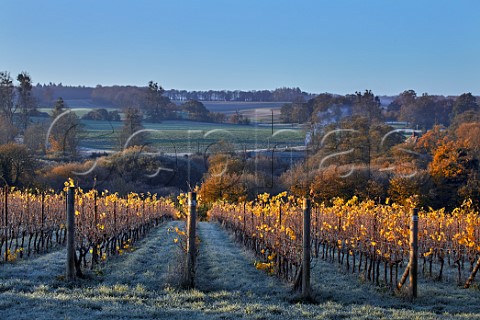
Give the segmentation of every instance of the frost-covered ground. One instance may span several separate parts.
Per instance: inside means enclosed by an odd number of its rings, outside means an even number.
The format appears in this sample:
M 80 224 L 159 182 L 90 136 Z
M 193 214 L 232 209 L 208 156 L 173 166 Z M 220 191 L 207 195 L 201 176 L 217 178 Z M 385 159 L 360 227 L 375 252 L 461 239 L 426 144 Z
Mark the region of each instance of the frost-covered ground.
M 369 319 L 384 318 L 395 319 L 480 318 L 480 291 L 477 286 L 468 290 L 460 289 L 450 284 L 430 282 L 422 282 L 419 287 L 419 299 L 412 304 L 407 300 L 365 283 L 355 276 L 345 274 L 337 265 L 319 261 L 312 271 L 313 290 L 316 296 L 317 304 L 297 304 L 289 286 L 276 278 L 254 268 L 254 256 L 232 241 L 231 237 L 217 224 L 202 222 L 198 224 L 198 232 L 201 242 L 197 266 L 197 290 L 179 290 L 174 288 L 178 280 L 180 249 L 173 241 L 175 235 L 167 231 L 168 227 L 181 226 L 180 222 L 170 222 L 152 232 L 148 238 L 134 245 L 137 250 L 110 260 L 96 271 L 89 273 L 88 277 L 70 285 L 63 280 L 65 251 L 63 250 L 34 258 L 0 266 L 0 319 L 193 319 L 230 319 L 245 318 L 268 319 L 291 319 L 300 318 L 323 319 L 357 318 Z

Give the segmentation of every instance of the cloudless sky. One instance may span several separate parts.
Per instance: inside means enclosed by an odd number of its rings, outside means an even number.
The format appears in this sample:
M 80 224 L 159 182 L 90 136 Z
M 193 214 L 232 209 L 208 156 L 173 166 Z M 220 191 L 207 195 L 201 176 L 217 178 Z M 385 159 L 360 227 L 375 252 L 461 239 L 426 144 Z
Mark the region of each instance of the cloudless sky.
M 223 89 L 258 90 L 289 86 L 315 93 L 328 92 L 343 94 L 370 89 L 376 94 L 396 94 L 412 88 L 418 93 L 443 94 L 480 93 L 480 1 L 472 0 L 295 0 L 150 0 L 124 1 L 0 0 L 0 70 L 9 71 L 13 78 L 22 71 L 28 71 L 34 83 L 60 82 L 66 85 L 146 85 L 151 79 L 166 88 L 193 90 Z

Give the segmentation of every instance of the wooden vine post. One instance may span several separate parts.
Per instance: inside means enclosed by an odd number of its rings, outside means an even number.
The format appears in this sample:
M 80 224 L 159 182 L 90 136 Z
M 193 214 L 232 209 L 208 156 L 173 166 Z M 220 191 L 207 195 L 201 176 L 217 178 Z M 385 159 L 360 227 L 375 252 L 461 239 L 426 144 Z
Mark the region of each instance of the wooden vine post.
M 473 281 L 480 267 L 480 258 L 479 258 L 474 268 L 471 273 L 464 286 L 465 289 L 468 289 Z
M 410 227 L 410 283 L 410 292 L 412 298 L 416 298 L 418 294 L 417 278 L 418 274 L 418 209 L 414 208 L 411 222 Z
M 310 277 L 310 263 L 311 243 L 310 239 L 311 227 L 311 204 L 309 199 L 304 198 L 303 203 L 303 240 L 302 263 L 302 281 L 301 292 L 302 299 L 306 300 L 311 298 Z
M 7 263 L 8 259 L 8 190 L 8 186 L 5 186 L 4 189 L 4 217 L 5 237 L 5 260 Z
M 194 288 L 195 270 L 196 248 L 196 205 L 197 207 L 196 198 L 196 193 L 192 192 L 188 192 L 188 207 L 187 230 L 187 252 L 185 274 L 184 287 L 189 288 Z
M 94 269 L 94 266 L 99 263 L 98 250 L 98 239 L 96 238 L 97 234 L 98 226 L 98 209 L 97 192 L 94 192 L 94 213 L 93 226 L 93 230 L 95 230 L 95 236 L 92 251 L 92 260 L 91 269 Z
M 45 246 L 44 231 L 45 211 L 45 194 L 46 193 L 42 192 L 41 197 L 41 234 L 42 250 L 45 250 Z
M 414 207 L 410 226 L 410 240 L 409 244 L 410 246 L 409 263 L 400 281 L 397 286 L 398 289 L 401 289 L 406 280 L 408 276 L 409 278 L 410 285 L 409 289 L 410 295 L 412 299 L 418 297 L 418 284 L 417 280 L 418 276 L 418 209 Z
M 67 193 L 67 211 L 66 209 L 67 221 L 66 225 L 67 231 L 67 253 L 66 274 L 66 278 L 69 282 L 75 279 L 75 249 L 74 245 L 75 231 L 75 187 L 69 187 Z

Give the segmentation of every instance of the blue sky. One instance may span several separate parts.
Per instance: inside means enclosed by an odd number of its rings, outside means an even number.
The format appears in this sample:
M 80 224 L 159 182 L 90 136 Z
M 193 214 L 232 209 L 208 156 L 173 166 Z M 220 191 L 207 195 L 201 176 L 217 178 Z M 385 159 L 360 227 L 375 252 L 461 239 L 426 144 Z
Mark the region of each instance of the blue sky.
M 418 93 L 443 94 L 480 93 L 480 1 L 454 0 L 395 1 L 391 0 L 299 0 L 295 1 L 273 0 L 211 0 L 104 1 L 92 0 L 72 1 L 0 0 L 0 70 L 7 70 L 14 76 L 23 70 L 29 72 L 35 84 L 53 82 L 71 85 L 146 85 L 151 79 L 166 88 L 193 90 L 223 89 L 258 90 L 289 86 L 316 93 L 327 92 L 344 94 L 370 88 L 375 94 L 396 94 L 412 88 Z

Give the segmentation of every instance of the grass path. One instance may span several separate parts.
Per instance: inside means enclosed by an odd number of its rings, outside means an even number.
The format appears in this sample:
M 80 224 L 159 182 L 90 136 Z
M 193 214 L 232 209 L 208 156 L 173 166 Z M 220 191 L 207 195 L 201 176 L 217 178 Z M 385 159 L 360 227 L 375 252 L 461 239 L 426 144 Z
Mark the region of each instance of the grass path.
M 198 275 L 196 284 L 198 289 L 204 292 L 225 290 L 228 291 L 239 291 L 242 293 L 250 293 L 256 295 L 283 297 L 289 289 L 281 283 L 277 278 L 268 275 L 263 271 L 256 270 L 254 266 L 255 257 L 240 246 L 234 243 L 225 230 L 224 230 L 217 224 L 203 222 L 198 223 L 198 234 L 201 240 L 200 250 L 197 263 L 198 267 L 197 274 Z
M 451 282 L 436 281 L 419 275 L 418 292 L 418 298 L 412 303 L 407 297 L 408 279 L 403 292 L 394 294 L 387 288 L 378 287 L 370 282 L 363 279 L 363 275 L 359 276 L 357 272 L 353 274 L 345 271 L 345 267 L 338 264 L 324 261 L 320 259 L 314 259 L 312 274 L 312 287 L 319 301 L 328 301 L 348 306 L 373 306 L 380 309 L 389 310 L 387 314 L 391 312 L 392 316 L 400 314 L 414 314 L 421 312 L 438 316 L 449 316 L 455 318 L 471 318 L 480 319 L 480 291 L 478 286 L 467 290 L 457 286 Z M 449 274 L 451 270 L 444 271 Z
M 15 263 L 0 266 L 0 319 L 120 319 L 153 318 L 172 315 L 154 305 L 161 304 L 168 290 L 168 283 L 175 271 L 178 246 L 173 243 L 173 234 L 168 233 L 168 228 L 179 225 L 179 222 L 169 222 L 168 224 L 158 227 L 145 239 L 134 245 L 135 251 L 110 259 L 95 272 L 88 272 L 87 279 L 81 279 L 73 284 L 66 283 L 62 278 L 65 271 L 65 249 L 30 259 L 20 260 Z
M 103 283 L 106 285 L 112 285 L 120 283 L 129 286 L 143 286 L 148 290 L 160 290 L 171 284 L 176 276 L 180 271 L 177 267 L 178 263 L 177 259 L 179 255 L 180 248 L 173 243 L 174 233 L 171 233 L 167 230 L 176 226 L 181 227 L 182 223 L 177 221 L 173 221 L 159 228 L 140 245 L 139 248 L 132 253 L 128 253 L 123 257 L 114 263 L 108 264 L 103 271 L 104 276 Z

